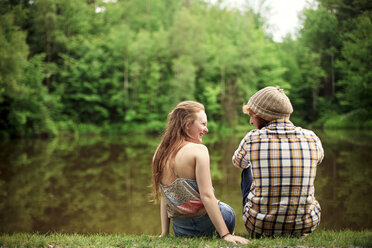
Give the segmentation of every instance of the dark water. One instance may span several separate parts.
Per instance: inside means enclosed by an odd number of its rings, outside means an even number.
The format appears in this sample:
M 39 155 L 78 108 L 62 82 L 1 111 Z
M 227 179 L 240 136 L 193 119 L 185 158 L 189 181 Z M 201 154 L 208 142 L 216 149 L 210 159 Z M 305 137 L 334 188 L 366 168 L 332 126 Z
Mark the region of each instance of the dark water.
M 159 138 L 140 135 L 123 136 L 113 137 L 94 137 L 18 140 L 0 144 L 0 233 L 23 232 L 36 232 L 45 233 L 55 231 L 69 233 L 99 233 L 160 234 L 159 206 L 149 203 L 149 198 L 151 179 L 151 159 Z M 322 207 L 321 229 L 348 229 L 359 230 L 372 228 L 372 132 L 332 131 L 319 131 L 325 150 L 325 159 L 318 169 L 316 181 L 316 196 Z M 217 135 L 208 134 L 204 141 L 210 151 L 212 176 L 217 198 L 231 205 L 235 210 L 237 217 L 236 231 L 241 233 L 245 230 L 241 219 L 240 170 L 232 167 L 231 158 L 243 135 L 222 138 Z

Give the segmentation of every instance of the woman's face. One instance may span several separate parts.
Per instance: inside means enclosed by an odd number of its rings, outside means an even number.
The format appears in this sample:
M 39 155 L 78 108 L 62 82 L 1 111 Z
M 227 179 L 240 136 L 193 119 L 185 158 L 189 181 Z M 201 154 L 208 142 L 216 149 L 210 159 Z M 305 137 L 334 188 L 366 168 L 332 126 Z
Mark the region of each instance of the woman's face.
M 202 143 L 202 138 L 204 134 L 208 132 L 207 125 L 207 117 L 206 113 L 202 110 L 195 114 L 195 119 L 192 123 L 187 126 L 187 131 L 190 137 L 191 137 L 191 141 L 195 143 Z

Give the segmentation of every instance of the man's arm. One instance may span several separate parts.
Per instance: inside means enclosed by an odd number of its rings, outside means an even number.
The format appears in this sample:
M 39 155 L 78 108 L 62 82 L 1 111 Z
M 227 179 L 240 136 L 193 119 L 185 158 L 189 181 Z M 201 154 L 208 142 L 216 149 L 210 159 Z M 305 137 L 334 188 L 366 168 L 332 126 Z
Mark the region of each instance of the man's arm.
M 317 165 L 319 165 L 322 161 L 324 157 L 324 150 L 322 146 L 322 144 L 319 138 L 320 137 L 315 137 L 317 138 L 316 141 L 317 150 L 318 156 L 318 161 Z
M 244 169 L 249 167 L 251 165 L 250 160 L 250 142 L 246 140 L 247 135 L 241 142 L 237 150 L 235 151 L 233 156 L 232 159 L 233 164 L 235 167 Z

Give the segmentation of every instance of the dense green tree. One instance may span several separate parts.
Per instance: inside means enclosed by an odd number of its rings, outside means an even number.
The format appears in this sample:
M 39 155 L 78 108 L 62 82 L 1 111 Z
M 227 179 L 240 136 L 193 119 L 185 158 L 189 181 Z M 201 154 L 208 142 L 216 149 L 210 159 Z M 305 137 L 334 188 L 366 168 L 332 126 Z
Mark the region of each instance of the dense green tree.
M 25 40 L 26 38 L 25 32 L 21 31 L 19 26 L 14 25 L 14 13 L 8 13 L 0 16 L 0 103 L 3 103 L 5 101 L 4 97 L 12 98 L 20 94 L 24 91 L 24 86 L 21 84 L 23 68 L 27 62 L 28 51 L 28 47 Z
M 65 63 L 64 65 L 67 70 L 61 72 L 60 80 L 63 81 L 64 85 L 62 101 L 65 106 L 63 113 L 70 117 L 77 122 L 100 124 L 108 118 L 108 110 L 104 107 L 105 103 L 104 101 L 107 91 L 110 86 L 110 81 L 102 76 L 108 68 L 105 64 L 104 57 L 107 56 L 106 52 L 101 46 L 102 44 L 100 39 L 95 39 L 87 40 L 79 38 L 71 42 L 77 47 L 70 46 L 77 53 L 70 56 L 65 56 Z
M 0 123 L 1 131 L 0 135 L 10 135 L 19 136 L 53 134 L 57 133 L 56 127 L 54 126 L 52 116 L 50 109 L 56 109 L 58 102 L 58 96 L 55 98 L 51 97 L 42 83 L 46 75 L 45 70 L 44 55 L 40 54 L 27 60 L 28 52 L 28 47 L 25 41 L 25 36 L 23 32 L 19 31 L 19 27 L 14 25 L 13 13 L 9 13 L 1 16 L 0 37 L 0 46 L 1 50 L 0 61 L 0 94 L 0 107 L 1 119 Z
M 309 9 L 305 11 L 304 16 L 305 14 L 304 26 L 300 33 L 300 42 L 304 45 L 309 48 L 311 52 L 314 52 L 320 55 L 320 65 L 326 72 L 321 80 L 321 85 L 318 86 L 322 88 L 324 96 L 335 96 L 335 56 L 336 50 L 339 46 L 338 29 L 338 22 L 335 14 L 328 10 L 320 6 L 317 10 Z
M 306 9 L 303 15 L 303 26 L 296 41 L 289 38 L 278 44 L 262 29 L 266 26 L 265 9 L 255 14 L 247 1 L 244 9 L 226 8 L 222 0 L 214 4 L 198 0 L 95 1 L 83 0 L 40 0 L 36 1 L 2 1 L 0 7 L 1 18 L 0 31 L 0 106 L 2 134 L 15 135 L 56 134 L 60 131 L 75 132 L 82 130 L 103 129 L 110 132 L 135 130 L 161 131 L 167 114 L 178 101 L 192 99 L 204 103 L 213 128 L 234 127 L 247 121 L 241 113 L 241 106 L 256 90 L 269 85 L 279 85 L 288 93 L 295 107 L 294 120 L 304 124 L 316 121 L 322 125 L 327 118 L 351 112 L 360 114 L 367 122 L 370 109 L 370 42 L 371 4 L 367 1 L 339 0 L 335 1 L 321 0 L 319 6 Z
M 57 111 L 59 103 L 59 96 L 48 95 L 47 89 L 42 83 L 45 77 L 44 68 L 44 55 L 40 54 L 31 58 L 27 63 L 24 69 L 22 82 L 25 87 L 25 91 L 20 95 L 14 98 L 10 101 L 12 110 L 7 117 L 7 124 L 11 126 L 13 135 L 29 136 L 34 135 L 54 135 L 58 132 L 54 123 L 53 118 L 60 113 L 52 113 L 52 110 Z
M 331 123 L 344 122 L 340 126 L 361 126 L 359 121 L 369 121 L 368 115 L 370 103 L 368 94 L 371 81 L 367 68 L 371 68 L 369 61 L 371 52 L 369 36 L 370 30 L 369 24 L 372 20 L 370 1 L 353 1 L 341 0 L 335 1 L 321 0 L 319 7 L 305 10 L 303 16 L 303 27 L 300 31 L 298 41 L 287 43 L 284 47 L 295 59 L 296 66 L 291 66 L 289 72 L 292 76 L 301 75 L 298 82 L 291 83 L 292 87 L 291 96 L 296 106 L 300 106 L 299 118 L 308 122 L 318 121 L 318 126 L 336 116 L 335 120 Z M 336 117 L 347 113 L 352 113 L 350 117 L 344 118 Z M 291 61 L 281 59 L 286 63 Z M 294 49 L 290 50 L 291 45 Z
M 370 39 L 372 32 L 372 12 L 367 12 L 362 15 L 358 16 L 359 17 L 352 21 L 355 23 L 355 29 L 345 34 L 343 42 L 342 53 L 343 59 L 339 61 L 339 67 L 343 75 L 342 79 L 339 83 L 343 90 L 339 92 L 339 97 L 341 104 L 349 110 L 364 110 L 363 116 L 367 118 L 368 112 L 370 113 L 372 109 L 372 70 L 371 72 L 372 64 L 372 43 Z
M 295 102 L 300 105 L 301 119 L 313 122 L 322 116 L 325 103 L 334 101 L 335 97 L 336 77 L 335 67 L 336 53 L 338 45 L 338 24 L 336 16 L 330 11 L 320 6 L 318 9 L 308 9 L 304 11 L 303 18 L 303 27 L 300 31 L 300 36 L 295 46 L 297 46 L 296 51 L 297 62 L 300 69 L 301 78 L 298 82 L 293 82 L 293 89 L 292 93 Z

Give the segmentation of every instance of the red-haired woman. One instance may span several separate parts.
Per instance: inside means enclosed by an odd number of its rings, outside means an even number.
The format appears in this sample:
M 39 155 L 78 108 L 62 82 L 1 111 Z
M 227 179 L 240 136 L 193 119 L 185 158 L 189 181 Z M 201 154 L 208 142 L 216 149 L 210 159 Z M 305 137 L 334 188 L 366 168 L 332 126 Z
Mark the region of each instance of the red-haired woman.
M 219 201 L 215 198 L 210 172 L 210 166 L 209 155 L 207 147 L 201 144 L 203 135 L 208 132 L 207 125 L 207 118 L 203 104 L 192 101 L 185 101 L 178 104 L 168 115 L 168 124 L 166 129 L 158 146 L 153 159 L 153 194 L 155 201 L 157 198 L 161 189 L 160 213 L 161 217 L 162 237 L 168 235 L 169 229 L 170 218 L 173 218 L 173 229 L 176 236 L 193 236 L 212 235 L 216 230 L 221 238 L 228 242 L 246 244 L 250 241 L 242 237 L 233 235 L 235 224 L 235 215 L 233 209 L 226 204 Z

